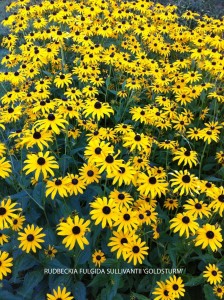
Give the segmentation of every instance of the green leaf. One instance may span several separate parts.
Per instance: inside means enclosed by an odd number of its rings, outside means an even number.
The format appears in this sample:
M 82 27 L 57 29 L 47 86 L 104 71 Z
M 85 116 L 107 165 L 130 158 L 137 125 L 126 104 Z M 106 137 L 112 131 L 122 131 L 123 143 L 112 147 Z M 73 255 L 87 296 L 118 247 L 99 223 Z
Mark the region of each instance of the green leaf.
M 75 299 L 84 300 L 86 300 L 86 288 L 84 284 L 82 282 L 78 281 L 74 284 L 74 286 L 72 290 L 73 294 Z
M 143 295 L 137 293 L 133 293 L 131 294 L 139 300 L 149 300 L 149 298 Z
M 123 297 L 119 294 L 117 294 L 114 298 L 113 296 L 113 300 L 123 300 Z
M 140 282 L 137 289 L 137 292 L 148 292 L 149 290 L 149 278 L 148 276 L 144 276 L 142 280 Z
M 11 277 L 12 282 L 16 281 L 17 277 L 19 272 L 23 272 L 29 269 L 38 264 L 38 261 L 31 256 L 28 255 L 24 253 L 17 257 L 14 263 L 13 270 L 12 275 L 13 273 L 12 279 Z
M 193 286 L 197 286 L 203 283 L 204 281 L 204 279 L 202 275 L 196 277 L 192 276 L 191 277 L 185 284 L 185 286 L 191 286 L 189 287 Z
M 85 251 L 82 251 L 78 259 L 78 264 L 84 264 L 90 259 L 91 255 L 91 250 L 90 245 L 89 245 L 85 247 Z
M 36 271 L 29 272 L 25 275 L 23 285 L 21 289 L 19 289 L 19 293 L 21 293 L 24 297 L 31 296 L 33 292 L 33 289 L 40 283 L 44 276 L 44 273 L 42 269 L 40 269 Z
M 33 190 L 33 197 L 37 203 L 38 203 L 40 207 L 44 207 L 42 205 L 42 200 L 45 195 L 44 196 L 45 188 L 45 183 L 41 182 L 40 182 L 36 184 Z
M 65 155 L 62 155 L 58 162 L 61 170 L 62 170 L 63 174 L 65 174 L 65 172 L 68 168 L 70 163 L 71 164 L 73 160 L 70 156 L 63 154 Z
M 208 300 L 217 300 L 217 299 L 213 292 L 213 289 L 210 285 L 206 284 L 205 283 L 203 290 L 205 295 L 205 299 Z
M 223 180 L 219 178 L 213 176 L 209 176 L 205 178 L 205 180 L 213 182 L 222 182 Z
M 49 275 L 49 287 L 51 290 L 57 288 L 59 286 L 64 287 L 62 286 L 66 286 L 66 287 L 70 285 L 72 281 L 73 277 L 74 276 L 66 274 L 60 275 L 61 274 L 57 275 Z
M 172 267 L 175 268 L 176 268 L 176 251 L 177 251 L 175 247 L 173 247 L 170 245 L 168 245 L 168 247 L 167 252 L 169 256 L 172 263 Z
M 0 294 L 0 299 L 3 300 L 7 299 L 8 300 L 24 300 L 24 297 L 22 296 L 18 296 L 14 295 L 7 291 L 2 291 L 1 289 Z
M 110 76 L 108 76 L 105 82 L 106 84 L 107 89 L 110 84 Z
M 210 163 L 205 165 L 204 165 L 202 169 L 203 171 L 207 171 L 212 170 L 213 167 L 217 165 L 214 163 Z
M 89 287 L 96 286 L 98 287 L 105 286 L 105 285 L 108 281 L 109 280 L 109 276 L 105 276 L 105 274 L 99 274 L 95 276 L 93 280 L 92 280 L 88 286 Z

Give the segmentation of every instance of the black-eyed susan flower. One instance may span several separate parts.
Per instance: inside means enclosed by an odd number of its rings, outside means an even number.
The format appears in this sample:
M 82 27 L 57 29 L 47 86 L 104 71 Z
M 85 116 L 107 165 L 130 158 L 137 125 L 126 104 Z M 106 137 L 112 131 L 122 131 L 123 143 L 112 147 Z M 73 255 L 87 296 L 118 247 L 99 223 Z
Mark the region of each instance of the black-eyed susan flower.
M 205 271 L 203 271 L 203 277 L 206 278 L 207 282 L 210 284 L 215 285 L 222 282 L 222 273 L 219 269 L 215 264 L 208 264 Z
M 129 186 L 134 179 L 134 176 L 136 172 L 132 166 L 131 167 L 130 162 L 129 162 L 125 164 L 124 163 L 120 165 L 119 169 L 118 170 L 114 169 L 108 176 L 108 178 L 113 178 L 113 180 L 112 184 L 114 185 L 117 183 L 118 186 L 124 185 L 128 185 Z
M 142 239 L 136 236 L 135 237 L 129 244 L 126 244 L 126 252 L 123 253 L 123 255 L 124 259 L 128 261 L 128 263 L 133 262 L 134 265 L 138 264 L 136 263 L 142 264 L 145 258 L 148 254 L 148 250 L 149 248 L 150 247 L 146 246 L 146 242 L 141 240 Z
M 6 157 L 2 157 L 0 160 L 0 178 L 5 178 L 9 177 L 12 171 L 11 163 L 7 160 L 6 161 Z
M 219 212 L 219 215 L 222 216 L 224 211 L 224 187 L 222 186 L 220 187 L 215 187 L 207 192 L 207 195 L 212 198 L 212 203 L 211 201 L 210 206 L 215 212 Z
M 83 179 L 80 178 L 80 176 L 68 173 L 67 177 L 69 178 L 70 182 L 67 183 L 67 184 L 69 191 L 70 195 L 74 195 L 83 194 L 84 191 L 86 187 L 86 184 L 85 184 Z
M 123 165 L 123 161 L 120 159 L 115 159 L 119 156 L 120 152 L 119 150 L 118 153 L 114 155 L 108 154 L 108 155 L 101 158 L 102 157 L 97 157 L 95 160 L 96 166 L 99 167 L 99 173 L 101 173 L 105 170 L 107 172 L 108 176 L 111 176 L 112 173 L 118 171 Z
M 54 156 L 50 156 L 50 151 L 46 151 L 45 153 L 41 152 L 39 152 L 36 154 L 29 154 L 28 153 L 27 158 L 24 162 L 26 164 L 23 169 L 24 170 L 26 171 L 26 175 L 32 172 L 36 172 L 35 173 L 34 177 L 37 182 L 41 174 L 45 180 L 48 176 L 48 172 L 52 176 L 54 176 L 54 172 L 53 169 L 58 169 L 59 167 L 56 161 Z
M 70 74 L 63 74 L 61 73 L 57 75 L 54 80 L 55 86 L 58 88 L 63 88 L 65 85 L 66 87 L 69 86 L 72 82 L 72 75 Z
M 12 272 L 11 268 L 13 265 L 13 258 L 8 256 L 10 254 L 5 251 L 0 251 L 0 280 L 3 280 L 3 276 L 7 276 L 8 272 L 10 274 Z
M 144 221 L 146 224 L 147 225 L 151 225 L 152 223 L 156 223 L 158 213 L 155 211 L 155 207 L 150 204 L 146 202 L 142 203 L 141 203 L 138 208 L 139 212 L 141 212 L 144 216 Z
M 182 148 L 173 151 L 174 157 L 173 156 L 173 161 L 178 160 L 178 165 L 183 164 L 184 166 L 189 165 L 190 169 L 191 168 L 198 163 L 197 158 L 197 152 L 192 150 L 189 150 L 183 147 L 180 147 Z
M 154 296 L 155 294 L 155 296 L 154 300 L 171 300 L 175 299 L 171 296 L 171 292 L 168 290 L 167 285 L 165 282 L 161 281 L 157 281 L 156 284 L 157 284 L 152 293 Z
M 199 193 L 199 182 L 197 177 L 186 170 L 182 171 L 177 171 L 177 170 L 173 172 L 175 173 L 169 173 L 175 177 L 170 180 L 172 183 L 171 182 L 171 187 L 174 187 L 173 193 L 179 192 L 181 196 L 182 195 L 184 194 L 188 195 L 189 194 L 193 195 L 193 193 Z
M 137 149 L 140 151 L 146 149 L 146 148 L 148 144 L 148 140 L 146 136 L 142 133 L 140 134 L 130 131 L 123 137 L 123 142 L 124 140 L 123 146 L 126 147 L 130 148 L 130 150 L 131 152 Z
M 103 103 L 97 100 L 89 99 L 91 100 L 86 101 L 86 107 L 84 111 L 84 115 L 87 116 L 91 115 L 92 117 L 97 119 L 98 121 L 102 119 L 105 115 L 109 117 L 110 115 L 114 113 L 113 109 L 110 107 L 108 103 Z
M 216 160 L 217 160 L 219 164 L 224 165 L 224 151 L 220 151 L 216 153 Z
M 183 297 L 185 292 L 185 290 L 182 278 L 180 277 L 176 277 L 176 275 L 173 275 L 173 276 L 166 280 L 166 282 L 167 288 L 170 293 L 172 297 L 176 298 Z
M 118 207 L 117 209 L 116 204 L 113 199 L 109 199 L 109 200 L 105 197 L 101 198 L 98 198 L 94 201 L 90 203 L 91 211 L 90 210 L 91 219 L 95 221 L 95 225 L 101 224 L 102 228 L 104 228 L 109 225 L 111 227 L 112 227 L 115 220 L 117 220 Z
M 73 300 L 74 298 L 75 297 L 71 296 L 71 292 L 68 292 L 66 288 L 67 287 L 60 288 L 62 287 L 58 286 L 57 289 L 53 289 L 53 294 L 47 294 L 46 297 L 47 295 L 47 300 L 59 300 L 57 299 L 66 300 Z
M 223 299 L 224 291 L 224 286 L 220 284 L 217 285 L 216 284 L 213 288 L 213 291 L 216 296 L 220 299 Z
M 8 199 L 3 199 L 0 204 L 0 230 L 2 230 L 9 227 L 12 223 L 13 218 L 15 218 L 17 217 L 17 213 L 22 210 L 20 208 L 16 208 L 14 207 L 18 204 L 16 203 L 12 203 L 12 201 L 9 197 Z
M 65 124 L 68 124 L 67 120 L 64 119 L 62 115 L 50 113 L 47 115 L 46 115 L 44 119 L 39 120 L 38 119 L 34 125 L 34 128 L 36 128 L 36 130 L 40 132 L 42 131 L 47 132 L 45 131 L 51 130 L 56 134 L 60 134 L 61 130 L 64 129 L 65 129 Z
M 109 199 L 112 199 L 121 209 L 124 206 L 128 208 L 132 203 L 134 200 L 129 193 L 128 193 L 124 191 L 121 192 L 115 189 L 109 193 Z
M 118 260 L 122 255 L 123 257 L 123 253 L 126 253 L 127 249 L 126 250 L 127 244 L 129 244 L 133 238 L 134 231 L 125 233 L 122 231 L 116 232 L 118 231 L 113 231 L 113 235 L 109 240 L 108 246 L 111 247 L 111 252 L 113 252 L 117 251 L 117 253 L 116 255 Z
M 20 214 L 17 215 L 17 216 L 12 219 L 12 221 L 11 226 L 12 230 L 17 231 L 19 231 L 23 228 L 23 224 L 25 220 L 25 216 L 24 216 Z
M 49 132 L 41 132 L 34 130 L 33 131 L 29 131 L 25 132 L 24 136 L 21 140 L 22 144 L 26 145 L 26 148 L 29 149 L 29 148 L 35 146 L 33 145 L 37 145 L 40 150 L 43 151 L 45 145 L 46 149 L 53 138 L 51 133 Z
M 203 228 L 199 228 L 196 233 L 197 235 L 196 239 L 195 240 L 195 246 L 200 246 L 201 244 L 202 249 L 204 249 L 209 246 L 210 247 L 212 251 L 216 251 L 220 248 L 222 247 L 222 242 L 223 240 L 220 227 L 216 228 L 215 225 L 205 224 L 201 227 Z
M 196 232 L 199 226 L 200 225 L 196 222 L 197 218 L 188 213 L 178 213 L 177 216 L 170 220 L 171 226 L 170 224 L 170 229 L 173 229 L 174 233 L 179 232 L 179 235 L 182 236 L 185 234 L 188 239 L 190 235 L 190 233 L 194 235 Z
M 63 221 L 59 223 L 57 229 L 58 233 L 57 234 L 61 236 L 65 236 L 62 241 L 62 242 L 65 246 L 67 249 L 72 250 L 75 246 L 77 242 L 79 246 L 82 250 L 84 249 L 84 245 L 88 245 L 89 243 L 85 235 L 89 230 L 90 219 L 86 221 L 82 218 L 81 218 L 77 215 L 72 218 L 70 217 L 66 218 L 66 222 L 63 222 Z
M 9 240 L 9 236 L 4 233 L 1 231 L 0 232 L 0 243 L 1 247 L 3 244 L 8 242 Z
M 52 180 L 48 180 L 46 186 L 46 191 L 45 193 L 47 198 L 50 194 L 51 199 L 54 200 L 54 199 L 57 193 L 58 194 L 63 198 L 68 196 L 69 191 L 69 187 L 70 179 L 67 177 L 61 178 L 63 177 L 59 177 Z
M 177 208 L 178 208 L 179 204 L 178 205 L 178 200 L 176 199 L 171 198 L 167 198 L 164 202 L 164 207 L 168 209 L 169 210 L 173 210 Z
M 154 198 L 158 195 L 160 198 L 163 193 L 165 195 L 168 188 L 168 183 L 163 179 L 158 176 L 159 175 L 154 174 L 148 169 L 146 174 L 142 172 L 141 171 L 138 175 L 137 183 L 139 187 L 138 186 L 138 191 L 142 194 L 147 196 L 149 195 L 152 197 L 150 198 Z
M 114 227 L 118 226 L 117 229 L 118 232 L 122 230 L 125 233 L 133 231 L 137 231 L 136 230 L 139 224 L 136 211 L 133 211 L 129 208 L 123 207 L 117 212 L 117 216 L 116 220 L 113 225 Z
M 202 218 L 203 218 L 203 216 L 209 217 L 211 213 L 210 209 L 207 204 L 202 201 L 200 201 L 196 198 L 194 199 L 190 199 L 185 202 L 187 203 L 183 205 L 183 206 L 185 210 L 186 211 L 197 217 Z
M 54 246 L 49 245 L 47 249 L 44 250 L 45 255 L 49 258 L 52 259 L 53 259 L 58 251 L 56 250 Z
M 95 265 L 96 266 L 100 267 L 100 265 L 106 261 L 106 258 L 104 253 L 100 250 L 95 250 L 93 254 L 92 255 L 92 261 Z
M 86 185 L 90 184 L 94 182 L 98 183 L 101 176 L 99 173 L 99 169 L 93 164 L 91 163 L 87 163 L 89 164 L 83 164 L 83 165 L 80 169 L 80 178 Z
M 26 225 L 28 226 L 24 228 L 24 232 L 19 232 L 18 235 L 19 235 L 18 239 L 20 242 L 19 248 L 20 248 L 27 253 L 31 252 L 32 250 L 35 254 L 38 247 L 40 249 L 42 248 L 41 243 L 45 242 L 44 241 L 43 237 L 47 236 L 45 235 L 47 234 L 41 233 L 43 229 L 37 226 L 36 227 L 32 224 L 33 225 Z

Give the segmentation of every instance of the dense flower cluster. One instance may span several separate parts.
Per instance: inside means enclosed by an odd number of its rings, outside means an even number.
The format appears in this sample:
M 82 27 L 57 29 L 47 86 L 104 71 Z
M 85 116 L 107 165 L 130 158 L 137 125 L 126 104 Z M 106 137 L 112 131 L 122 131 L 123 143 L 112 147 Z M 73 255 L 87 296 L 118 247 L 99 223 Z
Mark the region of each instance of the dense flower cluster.
M 10 29 L 10 34 L 2 39 L 2 44 L 9 52 L 1 61 L 8 70 L 0 73 L 0 82 L 5 90 L 1 98 L 0 116 L 0 184 L 8 186 L 3 191 L 0 207 L 0 245 L 14 242 L 24 252 L 45 255 L 49 263 L 61 257 L 62 253 L 76 253 L 77 261 L 82 250 L 90 249 L 86 264 L 101 267 L 113 258 L 130 266 L 153 264 L 151 253 L 165 255 L 177 252 L 177 259 L 172 254 L 172 267 L 183 266 L 182 253 L 169 246 L 177 243 L 172 238 L 179 236 L 189 255 L 193 250 L 200 260 L 205 252 L 215 261 L 221 255 L 223 238 L 221 230 L 224 207 L 224 190 L 222 183 L 224 160 L 223 144 L 224 62 L 223 21 L 188 11 L 179 16 L 175 5 L 164 6 L 147 0 L 129 1 L 107 0 L 92 0 L 77 2 L 69 0 L 46 0 L 38 5 L 30 5 L 28 0 L 18 0 L 8 6 L 7 10 L 13 12 L 2 23 Z M 155 299 L 170 300 L 184 296 L 185 290 L 182 278 L 174 276 L 157 282 L 157 286 L 151 286 Z M 203 276 L 208 278 L 208 283 L 216 285 L 213 291 L 220 298 L 224 293 L 221 275 L 213 279 L 210 274 L 216 265 L 209 265 Z M 12 260 L 7 252 L 0 252 L 0 279 L 11 272 Z M 73 299 L 70 292 L 55 284 L 52 294 L 47 293 L 47 299 Z M 12 249 L 10 255 L 15 256 Z

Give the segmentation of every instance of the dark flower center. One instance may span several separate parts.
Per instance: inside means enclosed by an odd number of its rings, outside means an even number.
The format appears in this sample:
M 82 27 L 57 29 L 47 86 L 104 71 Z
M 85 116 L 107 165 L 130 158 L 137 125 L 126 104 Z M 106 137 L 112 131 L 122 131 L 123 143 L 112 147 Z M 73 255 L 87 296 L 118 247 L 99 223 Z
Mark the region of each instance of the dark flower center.
M 125 196 L 125 195 L 121 193 L 119 194 L 118 195 L 118 199 L 120 200 L 124 200 Z
M 223 194 L 219 196 L 218 199 L 220 202 L 224 202 L 224 195 Z
M 55 185 L 58 186 L 62 184 L 62 181 L 59 179 L 58 178 L 55 182 Z
M 48 254 L 51 255 L 52 254 L 52 250 L 48 250 Z
M 149 180 L 148 180 L 150 184 L 156 184 L 157 181 L 155 177 L 150 177 Z
M 65 77 L 62 73 L 62 75 L 60 75 L 60 79 L 62 80 L 66 78 Z
M 125 221 L 126 221 L 130 220 L 130 215 L 126 213 L 126 215 L 125 213 L 123 217 Z
M 132 249 L 133 253 L 137 254 L 138 253 L 140 252 L 140 248 L 138 246 L 134 246 Z
M 206 234 L 207 238 L 209 239 L 213 239 L 214 237 L 214 232 L 212 231 L 208 231 Z
M 95 174 L 94 173 L 92 170 L 89 170 L 87 173 L 88 176 L 91 177 Z
M 96 258 L 99 262 L 101 260 L 101 256 L 99 255 L 97 255 Z
M 114 159 L 112 155 L 108 155 L 105 160 L 106 160 L 107 163 L 113 163 L 114 161 Z
M 98 100 L 94 105 L 94 108 L 99 109 L 103 106 L 101 104 Z
M 108 213 L 109 215 L 111 211 L 110 207 L 106 206 L 104 206 L 102 210 L 104 214 L 108 215 Z
M 185 157 L 186 156 L 190 156 L 191 152 L 188 150 L 184 152 Z
M 0 215 L 4 215 L 6 213 L 6 209 L 4 207 L 0 207 Z
M 140 213 L 139 215 L 139 219 L 142 220 L 144 219 L 144 215 Z
M 141 141 L 141 136 L 137 134 L 134 139 L 136 139 L 134 140 L 138 142 Z
M 128 243 L 128 240 L 126 238 L 122 238 L 120 242 L 121 242 L 122 246 L 124 243 Z
M 96 147 L 98 148 L 95 148 L 95 154 L 99 155 L 100 154 L 101 154 L 102 149 L 100 147 Z
M 46 161 L 45 160 L 43 157 L 39 157 L 37 161 L 38 164 L 40 165 L 44 165 Z
M 167 296 L 169 295 L 169 292 L 166 290 L 164 290 L 164 295 Z
M 213 185 L 211 183 L 207 182 L 206 185 L 207 188 L 209 188 Z
M 179 286 L 176 284 L 173 285 L 173 290 L 175 290 L 175 291 L 179 289 Z
M 184 216 L 182 219 L 182 222 L 186 224 L 187 224 L 191 221 L 190 220 L 188 216 Z
M 120 167 L 119 172 L 120 174 L 124 174 L 125 172 L 125 168 L 124 167 Z
M 27 241 L 32 242 L 34 239 L 34 235 L 33 234 L 29 234 L 27 237 Z
M 41 138 L 41 134 L 39 132 L 35 132 L 33 135 L 33 138 L 36 139 L 40 139 Z
M 195 206 L 196 209 L 201 209 L 202 207 L 203 206 L 199 203 L 196 203 Z
M 146 215 L 149 216 L 151 215 L 151 211 L 150 210 L 146 210 Z
M 79 226 L 74 226 L 72 229 L 73 234 L 76 235 L 80 233 L 81 231 Z
M 142 163 L 143 161 L 141 158 L 137 160 L 139 162 L 137 163 Z
M 18 222 L 19 221 L 15 219 L 14 221 L 13 219 L 13 223 L 15 226 Z
M 8 113 L 13 113 L 14 111 L 14 109 L 10 107 L 9 109 L 8 107 Z
M 49 122 L 50 121 L 54 121 L 55 119 L 55 118 L 54 114 L 49 114 L 48 117 Z
M 212 273 L 213 276 L 217 276 L 217 271 L 213 270 Z
M 75 178 L 73 179 L 72 180 L 72 184 L 77 185 L 78 184 L 78 180 Z
M 189 175 L 185 175 L 182 177 L 182 181 L 185 183 L 189 183 L 191 179 Z

